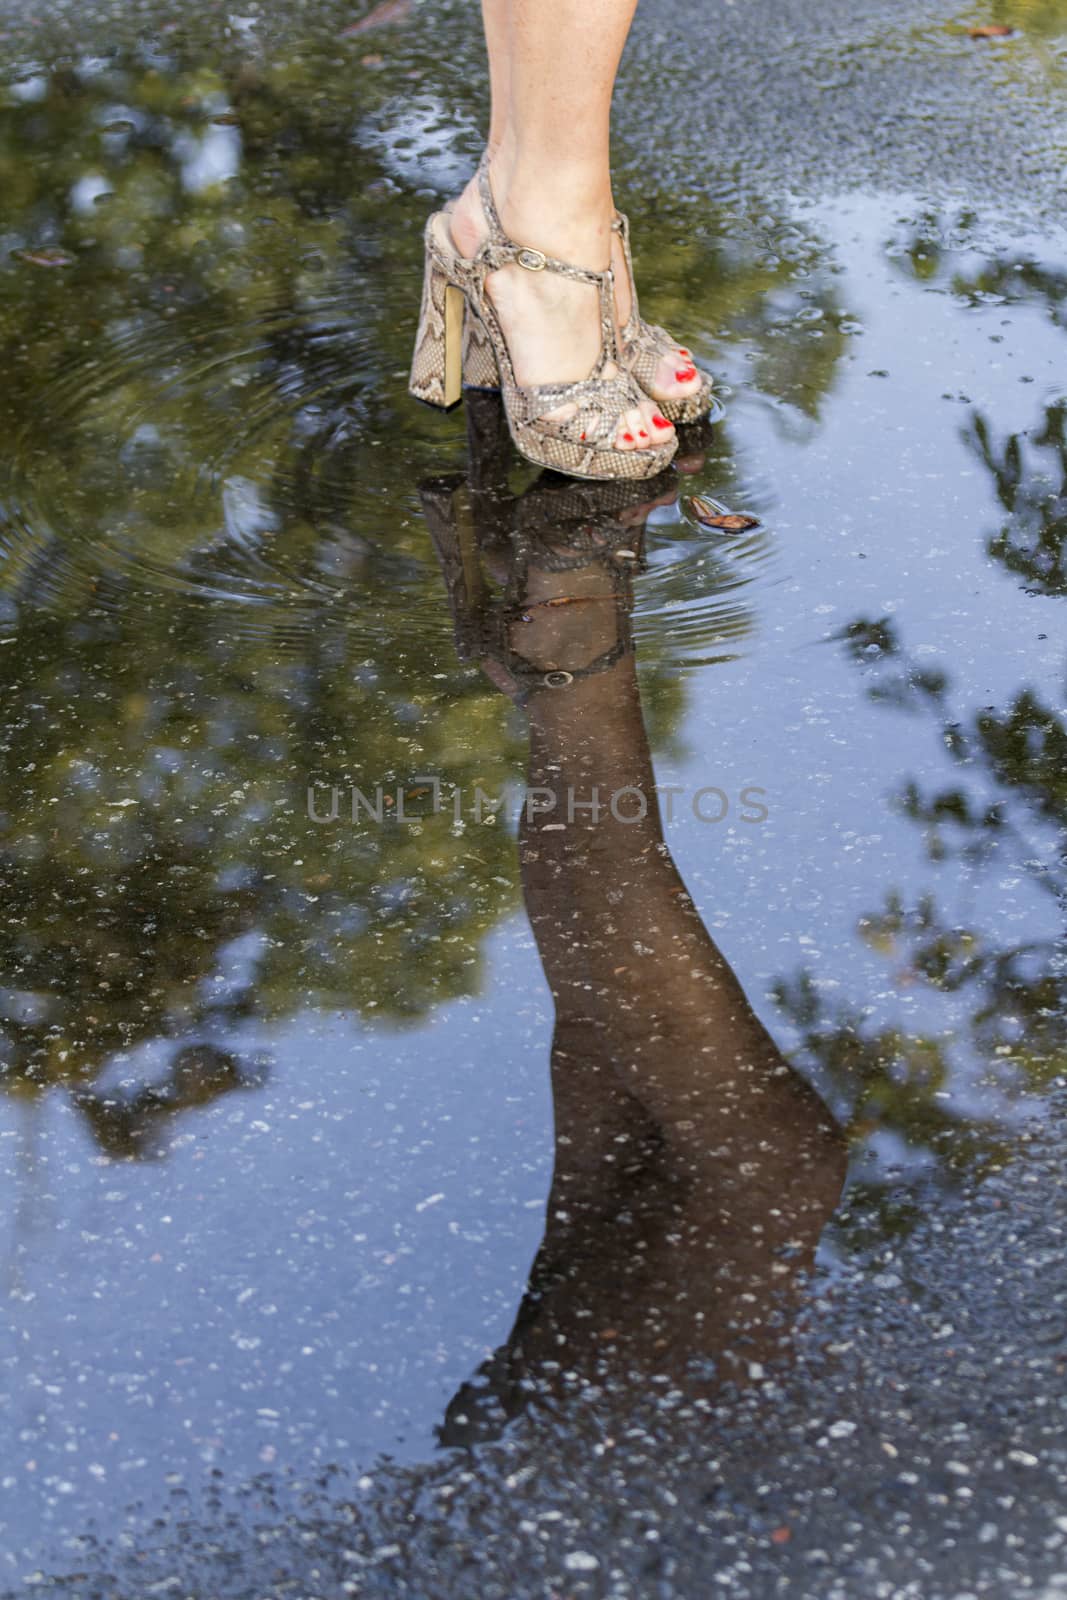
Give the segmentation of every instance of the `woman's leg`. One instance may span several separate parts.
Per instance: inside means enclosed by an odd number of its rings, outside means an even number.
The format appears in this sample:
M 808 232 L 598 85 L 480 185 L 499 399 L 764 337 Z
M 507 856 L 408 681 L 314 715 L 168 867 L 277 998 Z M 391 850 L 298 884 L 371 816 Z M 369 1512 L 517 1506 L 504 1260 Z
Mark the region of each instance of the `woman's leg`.
M 616 298 L 620 327 L 629 315 L 629 288 L 618 240 L 610 233 L 614 210 L 610 174 L 610 112 L 615 79 L 637 0 L 482 0 L 483 18 L 489 59 L 492 106 L 489 143 L 494 191 L 502 222 L 513 238 L 599 271 L 610 262 L 616 268 Z M 514 287 L 498 276 L 494 296 L 510 339 L 521 382 L 567 381 L 587 375 L 599 347 L 594 296 L 556 278 L 532 288 L 518 268 Z M 470 185 L 459 203 L 454 231 L 460 248 L 477 248 L 486 230 L 475 185 Z M 653 402 L 643 409 L 643 418 L 629 417 L 619 433 L 637 429 L 637 443 L 668 437 L 667 430 L 652 420 L 658 414 Z M 656 392 L 664 398 L 683 396 L 699 386 L 699 377 L 679 383 L 672 360 L 657 375 Z M 546 314 L 556 327 L 545 326 Z
M 493 190 L 503 226 L 515 241 L 599 272 L 609 266 L 612 251 L 609 146 L 610 107 L 615 76 L 636 0 L 483 0 L 493 99 L 491 135 Z M 507 340 L 520 384 L 573 383 L 589 376 L 600 350 L 601 336 L 597 288 L 553 273 L 531 273 L 511 264 L 490 275 L 487 286 Z M 646 449 L 671 438 L 670 427 L 650 400 L 625 412 L 619 419 L 615 442 L 619 449 Z M 451 225 L 457 249 L 473 255 L 486 237 L 486 221 L 473 182 L 455 205 Z
M 613 210 L 610 177 L 610 111 L 616 75 L 637 0 L 531 0 L 510 0 L 510 29 L 505 41 L 509 52 L 509 93 L 505 131 L 510 133 L 496 159 L 503 204 L 521 220 L 542 223 L 549 208 L 562 235 L 578 237 L 584 227 L 594 227 L 602 250 L 598 266 L 607 263 Z
M 511 24 L 511 0 L 482 0 L 482 14 L 488 56 L 491 98 L 491 119 L 487 144 L 491 156 L 495 155 L 502 144 L 510 122 Z

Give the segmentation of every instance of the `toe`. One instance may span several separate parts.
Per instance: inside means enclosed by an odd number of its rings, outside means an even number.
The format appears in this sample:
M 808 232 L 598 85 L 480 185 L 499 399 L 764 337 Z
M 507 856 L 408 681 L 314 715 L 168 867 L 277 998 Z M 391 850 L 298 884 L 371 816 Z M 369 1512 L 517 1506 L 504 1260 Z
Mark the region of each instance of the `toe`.
M 632 450 L 644 447 L 644 442 L 640 436 L 643 431 L 647 433 L 641 407 L 628 408 L 620 417 L 616 433 L 615 447 L 622 450 Z
M 544 414 L 544 421 L 562 424 L 572 419 L 577 414 L 578 406 L 572 402 L 563 405 L 551 411 Z
M 672 425 L 661 413 L 656 402 L 652 399 L 643 402 L 641 409 L 642 418 L 639 442 L 643 448 L 657 448 L 667 443 L 673 438 L 674 432 Z
M 695 392 L 700 386 L 701 379 L 690 355 L 679 352 L 660 361 L 656 374 L 656 393 L 665 399 L 682 398 Z

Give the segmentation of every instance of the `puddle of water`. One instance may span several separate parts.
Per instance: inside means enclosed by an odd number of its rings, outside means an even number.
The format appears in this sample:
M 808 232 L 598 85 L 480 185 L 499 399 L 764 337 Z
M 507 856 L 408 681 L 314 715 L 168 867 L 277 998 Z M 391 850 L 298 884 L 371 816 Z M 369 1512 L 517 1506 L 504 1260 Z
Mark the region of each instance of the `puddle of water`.
M 954 1237 L 995 1214 L 1064 1077 L 1064 537 L 1067 525 L 1062 247 L 905 195 L 724 213 L 632 206 L 651 315 L 681 329 L 718 379 L 726 416 L 686 441 L 680 471 L 636 495 L 538 479 L 508 456 L 492 399 L 468 406 L 466 424 L 410 407 L 404 385 L 426 191 L 464 166 L 429 98 L 399 116 L 385 84 L 353 104 L 321 47 L 212 66 L 178 40 L 61 68 L 25 63 L 5 91 L 0 249 L 6 454 L 0 486 L 1 1169 L 7 1179 L 4 1582 L 96 1561 L 86 1536 L 150 1543 L 151 1517 L 179 1499 L 204 1512 L 213 1482 L 273 1484 L 368 1471 L 384 1456 L 415 1475 L 522 1428 L 569 1473 L 662 1387 L 717 1412 L 721 1449 L 739 1448 L 769 1370 L 771 1409 L 815 1408 L 823 1356 L 884 1319 L 883 1381 L 908 1371 L 895 1252 L 910 1250 L 914 1301 L 930 1319 L 956 1291 L 981 1339 L 989 1284 L 957 1281 L 929 1220 Z M 753 515 L 756 528 L 733 536 L 701 524 L 698 498 Z M 1034 1371 L 1056 1354 L 1054 1316 L 1024 1346 Z
M 1023 30 L 1029 35 L 1044 39 L 1067 39 L 1067 9 L 1062 0 L 999 0 L 992 10 L 995 21 Z

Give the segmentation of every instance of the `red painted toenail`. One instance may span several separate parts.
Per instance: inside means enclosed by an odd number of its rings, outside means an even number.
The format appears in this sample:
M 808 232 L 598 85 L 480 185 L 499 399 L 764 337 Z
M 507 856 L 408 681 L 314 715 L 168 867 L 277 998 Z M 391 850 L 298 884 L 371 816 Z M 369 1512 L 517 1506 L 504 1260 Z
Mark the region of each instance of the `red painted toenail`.
M 639 435 L 640 438 L 645 439 L 649 437 L 648 433 L 644 430 L 640 430 Z
M 580 436 L 581 441 L 585 442 L 587 435 L 586 437 L 586 432 L 583 431 Z
M 675 374 L 676 381 L 683 383 L 690 381 L 696 376 L 696 369 L 691 366 L 686 368 L 677 370 Z
M 652 419 L 653 424 L 658 428 L 663 429 L 669 428 L 671 425 L 669 421 L 657 413 Z
M 631 432 L 627 432 L 623 434 L 623 440 L 628 443 L 634 442 L 634 436 Z

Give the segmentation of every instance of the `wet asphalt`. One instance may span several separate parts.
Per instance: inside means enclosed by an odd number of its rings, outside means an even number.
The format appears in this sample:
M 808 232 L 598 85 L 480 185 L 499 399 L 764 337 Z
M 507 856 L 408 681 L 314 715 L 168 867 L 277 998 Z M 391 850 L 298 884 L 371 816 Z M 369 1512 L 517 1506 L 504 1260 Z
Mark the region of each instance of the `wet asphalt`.
M 1050 39 L 1024 30 L 1040 9 L 933 4 L 912 0 L 896 5 L 832 0 L 814 7 L 799 0 L 769 0 L 764 4 L 719 0 L 699 7 L 682 0 L 643 1 L 634 34 L 623 125 L 635 122 L 633 158 L 683 183 L 686 171 L 713 187 L 718 180 L 747 194 L 860 192 L 957 198 L 979 207 L 1005 207 L 1032 225 L 1061 215 L 1067 185 L 1062 96 L 1067 70 L 1062 33 Z M 1014 37 L 973 41 L 967 29 L 995 20 L 1020 25 Z M 657 138 L 653 130 L 658 107 L 670 107 L 671 138 Z
M 95 1532 L 61 1577 L 30 1572 L 11 1594 L 258 1600 L 359 1595 L 435 1600 L 526 1600 L 592 1596 L 826 1600 L 1011 1600 L 1067 1596 L 1067 1229 L 1063 1156 L 1067 1093 L 1061 1078 L 1042 1117 L 994 1177 L 945 1198 L 871 1268 L 832 1267 L 798 1341 L 791 1369 L 695 1411 L 678 1393 L 605 1394 L 516 1428 L 502 1441 L 419 1465 L 382 1465 L 355 1478 L 341 1461 L 301 1480 L 219 1484 L 193 1506 L 177 1495 L 170 1513 Z M 916 0 L 642 0 L 619 91 L 617 160 L 627 186 L 749 208 L 765 197 L 809 200 L 875 194 L 970 210 L 995 233 L 1012 227 L 1039 239 L 1062 220 L 1067 183 L 1063 88 L 1067 87 L 1067 13 L 1060 37 L 975 43 L 962 28 L 986 13 Z M 387 41 L 399 60 L 440 59 L 442 100 L 454 90 L 474 113 L 479 50 L 470 6 L 423 1 Z M 11 50 L 37 36 L 89 46 L 178 9 L 27 8 L 2 4 Z M 282 50 L 295 35 L 334 37 L 344 11 L 308 6 L 298 18 L 245 6 Z

